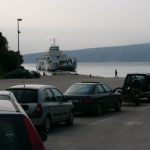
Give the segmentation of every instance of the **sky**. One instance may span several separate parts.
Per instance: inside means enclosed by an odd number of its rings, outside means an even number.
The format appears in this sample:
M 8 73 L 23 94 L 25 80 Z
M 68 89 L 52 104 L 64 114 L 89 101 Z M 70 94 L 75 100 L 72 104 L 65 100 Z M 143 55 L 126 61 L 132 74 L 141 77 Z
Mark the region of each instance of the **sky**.
M 56 43 L 59 44 L 61 50 L 74 50 L 87 48 L 91 48 L 113 46 L 136 44 L 145 43 L 150 43 L 150 0 L 0 0 L 0 32 L 6 37 L 9 44 L 9 49 L 17 51 L 17 18 L 22 18 L 22 21 L 19 22 L 20 32 L 20 50 L 21 54 L 35 53 L 40 52 L 44 52 L 48 50 L 52 42 L 51 38 L 52 39 L 56 38 Z

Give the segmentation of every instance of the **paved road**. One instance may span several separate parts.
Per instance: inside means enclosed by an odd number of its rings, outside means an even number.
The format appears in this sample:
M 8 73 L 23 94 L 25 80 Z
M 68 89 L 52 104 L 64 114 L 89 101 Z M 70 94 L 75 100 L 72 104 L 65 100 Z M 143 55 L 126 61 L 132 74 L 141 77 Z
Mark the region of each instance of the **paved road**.
M 75 123 L 73 127 L 67 127 L 66 125 L 62 124 L 53 127 L 51 132 L 48 137 L 48 139 L 45 144 L 47 150 L 149 150 L 150 148 L 150 104 L 145 104 L 145 103 L 138 107 L 130 105 L 124 105 L 121 112 L 108 112 L 103 115 L 98 117 L 89 115 L 79 115 L 75 117 Z

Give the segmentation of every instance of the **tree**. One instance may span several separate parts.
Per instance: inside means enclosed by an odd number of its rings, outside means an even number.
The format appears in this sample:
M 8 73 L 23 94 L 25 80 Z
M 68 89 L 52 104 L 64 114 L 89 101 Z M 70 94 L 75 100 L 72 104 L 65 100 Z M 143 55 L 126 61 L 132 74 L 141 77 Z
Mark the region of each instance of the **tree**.
M 3 61 L 3 66 L 6 66 L 4 67 L 6 71 L 10 71 L 15 69 L 19 67 L 20 65 L 21 63 L 22 65 L 22 56 L 17 52 L 15 52 L 11 50 L 10 51 L 9 50 L 7 54 L 6 52 L 3 58 L 4 60 L 8 60 L 7 61 Z
M 4 51 L 8 51 L 8 44 L 7 39 L 3 36 L 1 32 L 0 33 L 0 52 L 6 50 Z
M 15 69 L 20 66 L 23 62 L 23 58 L 21 54 L 20 56 L 20 54 L 21 53 L 10 50 L 8 50 L 8 44 L 7 39 L 3 36 L 1 32 L 0 33 L 0 69 L 5 71 L 6 72 L 11 71 Z

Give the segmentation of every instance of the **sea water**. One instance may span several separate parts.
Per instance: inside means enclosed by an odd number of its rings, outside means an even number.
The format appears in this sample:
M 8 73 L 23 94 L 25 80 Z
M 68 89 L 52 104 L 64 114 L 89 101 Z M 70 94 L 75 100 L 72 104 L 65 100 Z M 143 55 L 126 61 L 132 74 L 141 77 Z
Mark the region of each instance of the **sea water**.
M 102 62 L 98 63 L 78 63 L 77 66 L 77 70 L 76 70 L 78 74 L 89 75 L 99 76 L 108 77 L 114 77 L 115 75 L 115 69 L 117 70 L 119 78 L 120 77 L 125 77 L 127 73 L 150 73 L 150 62 L 105 62 L 106 63 Z M 36 64 L 23 64 L 24 67 L 30 70 L 36 70 Z

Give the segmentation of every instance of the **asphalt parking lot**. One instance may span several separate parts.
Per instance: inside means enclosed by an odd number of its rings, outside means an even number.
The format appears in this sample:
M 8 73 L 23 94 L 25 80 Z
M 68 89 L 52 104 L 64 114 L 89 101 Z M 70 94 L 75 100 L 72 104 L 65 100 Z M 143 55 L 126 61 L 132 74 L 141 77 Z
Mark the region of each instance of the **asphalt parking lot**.
M 92 150 L 90 149 L 97 150 L 149 150 L 150 146 L 149 142 L 150 136 L 149 128 L 150 128 L 150 103 L 144 103 L 140 106 L 128 105 L 124 105 L 121 112 L 116 112 L 110 111 L 101 116 L 97 116 L 85 114 L 76 115 L 75 119 L 74 126 L 68 128 L 64 123 L 53 126 L 51 132 L 48 136 L 48 140 L 44 143 L 47 150 Z

